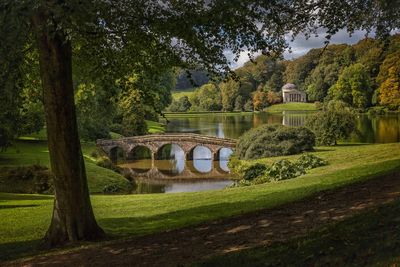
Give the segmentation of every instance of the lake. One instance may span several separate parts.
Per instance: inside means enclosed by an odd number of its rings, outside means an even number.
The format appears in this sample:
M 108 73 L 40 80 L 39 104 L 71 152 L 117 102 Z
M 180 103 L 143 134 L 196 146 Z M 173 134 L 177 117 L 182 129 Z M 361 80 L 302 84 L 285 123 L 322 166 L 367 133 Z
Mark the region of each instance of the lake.
M 166 149 L 165 158 L 153 161 L 155 166 L 151 166 L 152 162 L 148 159 L 136 160 L 119 165 L 132 171 L 133 176 L 137 177 L 134 193 L 164 193 L 187 192 L 217 189 L 222 189 L 233 183 L 230 179 L 231 175 L 227 166 L 229 155 L 233 152 L 228 149 L 223 152 L 220 161 L 214 161 L 211 157 L 211 153 L 207 148 L 199 146 L 195 149 L 193 161 L 185 161 L 182 149 L 175 144 L 162 149 Z M 166 131 L 172 133 L 195 133 L 230 138 L 239 138 L 245 131 L 263 124 L 282 124 L 292 126 L 299 126 L 304 125 L 306 119 L 312 112 L 286 112 L 280 113 L 249 113 L 225 114 L 221 113 L 211 114 L 184 114 L 180 117 L 174 114 L 166 127 Z M 347 141 L 365 143 L 388 143 L 400 141 L 400 114 L 370 115 L 360 113 L 357 117 L 357 132 Z M 156 166 L 156 172 L 148 171 Z

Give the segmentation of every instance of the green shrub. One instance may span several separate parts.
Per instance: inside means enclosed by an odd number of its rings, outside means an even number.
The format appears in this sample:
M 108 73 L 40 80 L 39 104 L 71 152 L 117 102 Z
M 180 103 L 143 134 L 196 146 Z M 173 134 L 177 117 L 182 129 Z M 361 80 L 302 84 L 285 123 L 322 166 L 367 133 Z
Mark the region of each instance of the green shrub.
M 109 184 L 105 186 L 104 185 L 103 192 L 104 193 L 117 193 L 123 191 L 123 188 L 118 184 Z
M 267 170 L 268 169 L 266 165 L 259 163 L 257 163 L 247 168 L 244 173 L 243 178 L 243 179 L 251 181 L 259 177 L 264 175 Z
M 99 157 L 99 152 L 97 150 L 93 150 L 90 155 L 92 156 L 90 157 L 97 158 Z
M 388 108 L 387 107 L 379 106 L 374 106 L 376 107 L 372 107 L 368 109 L 368 114 L 371 115 L 383 115 L 387 113 L 388 112 Z
M 291 127 L 280 125 L 262 125 L 262 126 L 252 129 L 247 132 L 239 138 L 235 153 L 240 159 L 255 159 L 274 156 L 290 155 L 312 150 L 315 143 L 315 136 L 312 131 L 304 127 Z
M 305 174 L 305 169 L 295 163 L 292 163 L 291 161 L 284 159 L 282 159 L 272 164 L 267 173 L 271 180 L 276 181 L 289 179 Z
M 240 168 L 236 168 L 236 170 L 240 170 L 240 173 L 237 173 L 242 179 L 236 182 L 233 187 L 247 186 L 251 185 L 268 183 L 268 182 L 284 180 L 294 178 L 305 174 L 307 170 L 326 165 L 327 163 L 326 161 L 314 155 L 310 154 L 303 154 L 298 160 L 294 162 L 284 159 L 275 162 L 270 166 L 264 164 L 258 163 L 249 166 L 244 164 L 240 160 L 235 159 L 236 163 L 234 164 L 237 166 L 241 166 Z
M 308 117 L 306 121 L 306 125 L 315 133 L 317 144 L 331 146 L 336 145 L 338 140 L 347 138 L 354 132 L 356 128 L 355 119 L 355 113 L 354 109 L 347 104 L 341 101 L 330 101 L 324 106 L 323 110 L 316 113 Z
M 31 165 L 33 166 L 9 167 L 4 167 L 0 169 L 0 192 L 16 193 L 20 193 L 35 194 L 33 193 L 46 194 L 53 193 L 53 179 L 52 175 L 50 171 L 47 167 L 39 165 Z
M 230 172 L 239 176 L 243 176 L 247 168 L 249 168 L 250 164 L 246 162 L 239 160 L 237 156 L 233 155 L 229 158 L 228 167 L 230 171 Z
M 327 163 L 326 161 L 314 155 L 310 154 L 304 154 L 297 160 L 296 164 L 300 167 L 305 170 L 309 170 L 314 168 L 326 165 Z

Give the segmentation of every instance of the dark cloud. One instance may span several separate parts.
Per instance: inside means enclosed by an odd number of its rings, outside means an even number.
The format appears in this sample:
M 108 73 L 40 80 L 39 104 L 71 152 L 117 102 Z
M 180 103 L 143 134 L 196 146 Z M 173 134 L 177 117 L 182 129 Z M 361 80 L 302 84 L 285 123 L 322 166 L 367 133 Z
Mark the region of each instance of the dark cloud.
M 293 53 L 285 52 L 284 57 L 287 59 L 292 59 L 298 57 L 307 53 L 310 49 L 315 48 L 319 48 L 323 47 L 326 40 L 326 32 L 321 29 L 318 33 L 317 37 L 313 36 L 308 39 L 306 39 L 304 35 L 298 35 L 292 43 L 289 37 L 287 39 L 290 47 Z M 350 36 L 346 30 L 340 30 L 339 32 L 332 36 L 330 40 L 330 44 L 340 44 L 344 43 L 349 44 L 354 44 L 366 37 L 366 31 L 356 31 Z M 368 36 L 372 37 L 375 35 L 371 32 Z
M 304 35 L 298 35 L 292 43 L 290 36 L 287 37 L 287 42 L 291 48 L 292 54 L 287 51 L 284 54 L 285 59 L 293 59 L 305 54 L 312 48 L 319 48 L 323 47 L 326 40 L 326 33 L 322 28 L 318 32 L 318 36 L 312 36 L 307 40 Z M 340 30 L 339 32 L 332 36 L 330 40 L 330 44 L 340 44 L 344 43 L 349 44 L 354 44 L 366 37 L 366 31 L 356 31 L 350 35 L 346 30 Z M 227 50 L 225 54 L 231 63 L 231 67 L 235 69 L 236 68 L 243 66 L 243 64 L 249 60 L 247 55 L 247 51 L 242 52 L 237 62 L 233 62 L 234 55 Z M 374 33 L 370 33 L 369 36 L 374 38 Z

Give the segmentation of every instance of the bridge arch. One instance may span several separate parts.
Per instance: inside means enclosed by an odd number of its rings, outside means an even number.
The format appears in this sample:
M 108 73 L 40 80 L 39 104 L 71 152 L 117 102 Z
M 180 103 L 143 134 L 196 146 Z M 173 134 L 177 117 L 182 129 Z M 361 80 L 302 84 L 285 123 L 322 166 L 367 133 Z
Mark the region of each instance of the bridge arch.
M 164 143 L 158 147 L 157 151 L 156 151 L 154 159 L 158 160 L 165 159 L 171 159 L 182 158 L 184 159 L 185 152 L 183 148 L 178 144 L 174 143 Z
M 190 168 L 196 172 L 201 173 L 208 173 L 212 171 L 213 167 L 214 154 L 213 150 L 209 146 L 202 144 L 197 144 L 190 149 L 186 156 L 187 164 Z
M 220 147 L 215 154 L 214 160 L 220 160 L 218 161 L 224 160 L 228 160 L 229 158 L 233 153 L 233 149 L 232 149 L 228 147 Z
M 207 158 L 214 159 L 214 153 L 213 149 L 209 146 L 204 144 L 195 144 L 194 146 L 190 147 L 186 153 L 186 160 L 193 160 L 194 158 L 195 150 L 197 149 L 196 153 L 210 154 L 208 155 L 204 155 L 203 158 Z M 211 153 L 206 153 L 209 151 Z M 197 150 L 201 149 L 200 150 L 200 151 Z M 204 151 L 201 151 L 202 150 Z
M 185 161 L 185 168 L 190 172 L 194 174 L 204 174 L 211 173 L 213 170 L 213 164 L 212 160 L 187 160 L 189 161 Z
M 143 145 L 137 145 L 133 147 L 127 152 L 127 158 L 131 160 L 150 159 L 152 159 L 152 152 L 150 147 Z
M 127 157 L 126 153 L 123 147 L 119 145 L 115 145 L 117 146 L 113 146 L 109 151 L 109 158 L 114 164 L 118 164 L 118 163 L 126 161 Z

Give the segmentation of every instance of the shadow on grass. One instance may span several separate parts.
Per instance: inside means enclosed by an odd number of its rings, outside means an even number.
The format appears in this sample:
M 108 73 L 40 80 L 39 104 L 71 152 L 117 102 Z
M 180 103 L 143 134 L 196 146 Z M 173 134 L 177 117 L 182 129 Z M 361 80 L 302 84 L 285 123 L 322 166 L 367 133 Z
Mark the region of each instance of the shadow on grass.
M 0 193 L 0 201 L 11 200 L 51 200 L 55 197 L 52 195 L 34 195 L 22 194 L 4 193 Z
M 304 237 L 293 239 L 287 242 L 278 242 L 266 247 L 259 247 L 231 253 L 216 257 L 204 262 L 195 264 L 194 266 L 314 266 L 368 266 L 372 265 L 387 266 L 398 266 L 394 264 L 400 263 L 400 201 L 395 202 L 356 216 L 339 223 L 315 231 Z
M 35 207 L 39 206 L 40 205 L 35 205 L 31 204 L 33 205 L 0 205 L 0 209 L 9 209 L 20 208 Z
M 0 266 L 2 261 L 6 261 L 15 259 L 18 257 L 23 257 L 28 255 L 32 255 L 39 252 L 40 250 L 38 249 L 42 241 L 42 240 L 38 239 L 37 240 L 25 241 L 8 243 L 0 244 Z

